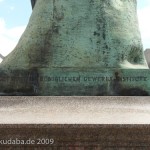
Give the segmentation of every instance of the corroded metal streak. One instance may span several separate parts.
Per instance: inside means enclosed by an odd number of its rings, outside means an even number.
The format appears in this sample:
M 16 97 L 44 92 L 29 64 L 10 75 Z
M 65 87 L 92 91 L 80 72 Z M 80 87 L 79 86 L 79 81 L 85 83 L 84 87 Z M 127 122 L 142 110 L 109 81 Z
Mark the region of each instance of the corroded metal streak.
M 8 67 L 15 68 L 38 68 L 42 67 L 51 68 L 62 68 L 66 67 L 77 68 L 85 68 L 89 67 L 96 68 L 135 68 L 148 68 L 144 57 L 141 39 L 138 24 L 136 8 L 136 0 L 83 0 L 79 1 L 69 0 L 32 0 L 33 12 L 26 30 L 20 40 L 14 51 L 2 62 L 1 66 L 8 68 Z M 34 7 L 35 2 L 37 3 Z

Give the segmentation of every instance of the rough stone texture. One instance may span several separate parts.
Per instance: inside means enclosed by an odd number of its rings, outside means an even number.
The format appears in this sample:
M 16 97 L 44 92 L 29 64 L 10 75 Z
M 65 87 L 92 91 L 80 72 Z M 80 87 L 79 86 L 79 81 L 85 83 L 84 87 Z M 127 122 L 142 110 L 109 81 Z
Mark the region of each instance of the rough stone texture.
M 27 97 L 21 96 L 23 97 L 0 97 L 0 124 L 150 124 L 150 97 Z
M 148 125 L 150 122 L 150 97 L 26 97 L 20 96 L 22 97 L 0 97 L 0 140 L 10 140 L 8 139 L 17 140 L 35 140 L 35 144 L 21 145 L 22 144 L 12 145 L 5 145 L 1 144 L 0 149 L 5 150 L 11 149 L 16 150 L 34 150 L 32 149 L 41 150 L 76 150 L 118 150 L 122 149 L 129 150 L 133 149 L 140 150 L 150 150 L 150 125 Z M 37 144 L 39 138 L 42 139 L 54 139 L 55 143 L 51 145 L 47 144 Z
M 1 145 L 1 149 L 4 150 L 12 149 L 19 150 L 34 150 L 32 149 L 39 150 L 125 150 L 149 150 L 150 148 L 150 126 L 148 125 L 74 125 L 70 124 L 68 125 L 64 124 L 60 125 L 42 125 L 44 124 L 36 125 L 29 125 L 25 124 L 27 125 L 0 125 L 0 139 L 20 139 L 25 140 L 25 141 L 29 139 L 31 140 L 35 140 L 35 144 L 23 145 Z M 50 145 L 43 144 L 39 145 L 37 145 L 38 140 L 37 139 L 41 138 L 42 136 L 42 139 L 52 139 L 52 137 L 55 141 L 54 144 Z
M 143 68 L 147 68 L 146 62 L 144 58 L 136 12 L 136 0 L 129 0 L 125 1 L 119 0 L 101 0 L 97 1 L 85 0 L 80 1 L 64 0 L 37 0 L 27 28 L 14 51 L 5 59 L 1 65 L 1 67 L 10 68 L 27 68 L 25 69 L 33 68 L 46 67 L 50 68 L 54 67 L 94 67 L 107 68 L 105 67 L 114 68 L 129 68 L 133 65 L 139 65 Z

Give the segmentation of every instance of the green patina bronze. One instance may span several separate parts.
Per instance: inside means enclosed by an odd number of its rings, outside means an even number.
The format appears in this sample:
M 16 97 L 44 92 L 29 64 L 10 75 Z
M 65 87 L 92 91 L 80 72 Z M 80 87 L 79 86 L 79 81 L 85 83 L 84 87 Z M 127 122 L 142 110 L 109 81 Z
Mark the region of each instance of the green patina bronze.
M 34 9 L 35 3 L 36 5 L 36 0 L 31 0 L 32 9 L 33 7 Z
M 130 93 L 134 93 L 136 95 L 140 90 L 147 95 L 150 93 L 148 85 L 143 89 L 143 85 L 148 84 L 149 78 L 147 71 L 148 67 L 144 57 L 142 44 L 138 24 L 136 7 L 137 3 L 136 0 L 83 0 L 79 1 L 69 0 L 31 0 L 32 6 L 34 8 L 28 25 L 25 31 L 16 47 L 3 61 L 0 66 L 1 70 L 1 73 L 9 78 L 10 75 L 15 77 L 16 75 L 15 71 L 19 71 L 19 75 L 23 78 L 27 78 L 34 77 L 34 82 L 30 80 L 26 88 L 24 82 L 14 83 L 16 81 L 10 81 L 6 87 L 4 82 L 2 83 L 3 87 L 0 90 L 4 93 L 4 88 L 7 92 L 5 93 L 15 93 L 17 90 L 22 93 L 26 93 L 25 90 L 32 94 L 39 95 L 124 95 Z M 139 78 L 146 78 L 146 80 L 139 82 L 134 81 L 133 86 L 129 80 L 123 82 L 119 79 L 125 77 L 134 77 L 133 73 L 137 74 Z M 103 78 L 102 80 L 92 82 L 87 80 L 85 84 L 84 78 L 88 77 L 92 79 L 95 77 Z M 54 78 L 63 78 L 63 81 L 59 82 L 55 81 L 51 81 L 52 76 Z M 80 78 L 80 82 L 75 82 L 70 78 Z M 13 89 L 9 90 L 7 87 L 13 84 L 15 85 Z M 125 94 L 116 91 L 125 90 Z M 107 78 L 113 78 L 109 81 L 104 79 Z M 144 71 L 146 75 L 142 75 Z M 129 92 L 131 88 L 133 92 Z M 67 82 L 69 78 L 71 81 Z M 146 69 L 144 70 L 138 70 L 140 69 Z

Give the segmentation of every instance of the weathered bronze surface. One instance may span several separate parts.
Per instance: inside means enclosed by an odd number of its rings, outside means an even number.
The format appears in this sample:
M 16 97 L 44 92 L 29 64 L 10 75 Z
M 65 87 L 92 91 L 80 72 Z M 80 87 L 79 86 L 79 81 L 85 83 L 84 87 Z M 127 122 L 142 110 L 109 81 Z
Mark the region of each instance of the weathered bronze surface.
M 7 80 L 1 79 L 1 93 L 10 94 L 21 93 L 19 94 L 32 95 L 132 95 L 129 93 L 134 93 L 133 95 L 137 95 L 139 93 L 143 93 L 140 95 L 149 95 L 150 91 L 149 84 L 149 75 L 147 72 L 148 67 L 144 57 L 136 11 L 136 0 L 91 0 L 74 1 L 72 0 L 32 0 L 32 7 L 34 7 L 29 23 L 17 46 L 3 61 L 0 65 L 1 70 L 0 72 L 1 78 L 7 77 Z M 136 78 L 145 78 L 145 81 L 139 79 L 141 82 L 132 81 L 132 79 L 122 81 L 123 77 Z M 84 77 L 91 78 L 97 77 L 104 79 L 96 81 L 88 81 L 84 82 Z M 64 78 L 65 81 L 58 82 L 52 81 L 50 77 L 57 78 Z M 76 78 L 80 77 L 80 82 L 68 81 L 66 78 Z M 32 76 L 34 81 L 27 81 Z M 24 81 L 17 80 L 21 77 Z M 13 80 L 16 76 L 17 81 Z M 133 90 L 136 92 L 131 92 Z
M 141 65 L 146 69 L 146 64 L 144 59 L 142 46 L 136 13 L 136 1 L 131 0 L 127 1 L 115 0 L 105 0 L 93 1 L 89 0 L 75 1 L 70 0 L 66 1 L 62 0 L 57 1 L 49 0 L 37 0 L 35 7 L 26 30 L 14 51 L 5 59 L 1 65 L 2 67 L 21 68 L 46 67 L 52 68 L 55 67 L 85 67 L 108 68 L 129 68 L 135 65 Z M 36 1 L 32 1 L 33 7 Z
M 36 0 L 31 0 L 32 9 L 33 7 L 34 9 L 35 3 L 36 5 Z
M 150 95 L 150 76 L 148 68 L 144 70 L 128 69 L 98 69 L 96 70 L 92 68 L 84 69 L 69 69 L 71 68 L 65 69 L 60 68 L 52 69 L 47 69 L 42 69 L 36 70 L 19 70 L 11 71 L 11 74 L 9 74 L 4 70 L 0 72 L 1 77 L 0 84 L 1 82 L 0 90 L 2 95 L 37 95 L 49 96 L 47 95 L 56 96 L 76 96 L 74 95 L 81 96 L 120 96 L 118 95 L 125 96 L 146 96 Z

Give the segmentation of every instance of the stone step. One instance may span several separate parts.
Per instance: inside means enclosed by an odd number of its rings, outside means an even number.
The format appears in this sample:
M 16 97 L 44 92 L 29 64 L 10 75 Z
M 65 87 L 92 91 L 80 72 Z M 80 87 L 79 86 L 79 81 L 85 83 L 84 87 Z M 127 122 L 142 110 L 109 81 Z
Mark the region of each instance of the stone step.
M 86 68 L 51 68 L 53 69 L 45 68 L 41 68 L 36 70 L 10 70 L 8 71 L 0 70 L 0 85 L 1 83 L 0 92 L 3 95 L 11 95 L 42 96 L 150 96 L 150 73 L 149 69 L 108 69 Z

